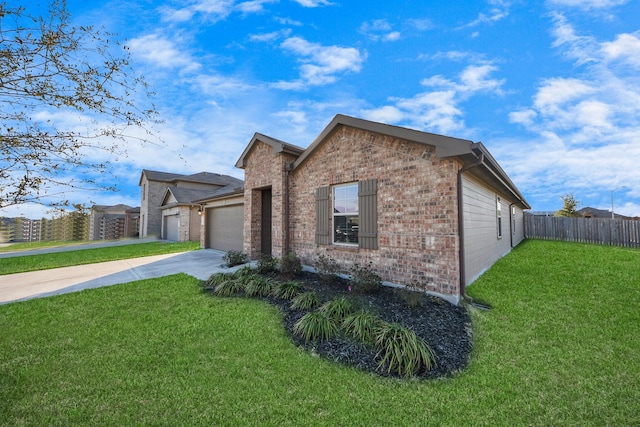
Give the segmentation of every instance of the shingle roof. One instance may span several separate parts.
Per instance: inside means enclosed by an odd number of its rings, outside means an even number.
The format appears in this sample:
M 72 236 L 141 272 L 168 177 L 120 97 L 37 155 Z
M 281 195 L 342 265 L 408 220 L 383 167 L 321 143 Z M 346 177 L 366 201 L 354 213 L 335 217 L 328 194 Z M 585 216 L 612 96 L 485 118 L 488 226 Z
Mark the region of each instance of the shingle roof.
M 201 202 L 217 199 L 218 198 L 236 194 L 243 194 L 243 186 L 229 185 L 214 190 L 206 189 L 194 189 L 182 187 L 168 187 L 166 192 L 170 192 L 176 199 L 176 204 L 182 205 L 187 204 L 197 204 Z
M 148 170 L 144 169 L 141 176 L 145 175 L 149 181 L 158 181 L 170 183 L 174 183 L 178 181 L 183 181 L 209 184 L 222 186 L 231 185 L 243 185 L 243 180 L 231 176 L 209 172 L 201 172 L 189 175 Z

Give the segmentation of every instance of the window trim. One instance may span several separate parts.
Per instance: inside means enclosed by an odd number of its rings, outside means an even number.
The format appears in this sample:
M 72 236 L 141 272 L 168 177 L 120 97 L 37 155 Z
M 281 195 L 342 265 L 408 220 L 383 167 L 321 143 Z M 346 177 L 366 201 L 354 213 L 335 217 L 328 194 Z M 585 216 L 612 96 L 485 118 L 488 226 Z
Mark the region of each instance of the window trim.
M 501 240 L 503 236 L 502 223 L 502 201 L 500 196 L 496 196 L 496 213 L 497 239 Z
M 355 182 L 344 183 L 331 186 L 331 224 L 332 228 L 331 237 L 331 243 L 335 245 L 351 247 L 359 247 L 359 240 L 357 236 L 355 242 L 344 242 L 336 241 L 336 217 L 358 217 L 358 226 L 359 228 L 360 217 L 358 195 L 358 181 Z M 346 187 L 352 187 L 355 189 L 356 201 L 358 207 L 358 211 L 352 212 L 337 213 L 335 208 L 336 200 L 336 189 L 344 188 Z

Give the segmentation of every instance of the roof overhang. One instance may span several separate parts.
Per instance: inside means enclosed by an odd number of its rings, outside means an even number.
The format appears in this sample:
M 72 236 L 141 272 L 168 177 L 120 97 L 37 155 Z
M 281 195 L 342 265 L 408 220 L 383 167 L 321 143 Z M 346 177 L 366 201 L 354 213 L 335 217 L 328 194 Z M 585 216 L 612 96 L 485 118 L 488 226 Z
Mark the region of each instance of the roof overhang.
M 236 163 L 235 166 L 239 168 L 244 168 L 246 165 L 246 159 L 253 148 L 258 141 L 265 143 L 272 147 L 274 154 L 282 153 L 291 154 L 297 157 L 305 151 L 303 148 L 285 142 L 256 132 L 251 140 Z

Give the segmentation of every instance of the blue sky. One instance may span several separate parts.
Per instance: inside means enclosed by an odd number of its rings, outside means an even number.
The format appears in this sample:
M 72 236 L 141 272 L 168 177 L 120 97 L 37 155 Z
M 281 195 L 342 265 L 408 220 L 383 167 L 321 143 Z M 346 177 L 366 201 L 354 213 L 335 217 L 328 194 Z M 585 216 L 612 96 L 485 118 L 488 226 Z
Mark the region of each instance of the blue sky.
M 536 211 L 553 211 L 563 206 L 560 196 L 572 192 L 582 205 L 610 210 L 613 189 L 616 213 L 640 216 L 640 2 L 623 0 L 551 0 L 536 2 L 502 0 L 439 2 L 417 0 L 373 1 L 283 0 L 103 1 L 67 0 L 75 24 L 103 26 L 129 45 L 135 69 L 143 75 L 156 93 L 154 101 L 164 122 L 155 129 L 164 142 L 144 146 L 131 142 L 127 156 L 115 162 L 119 193 L 67 193 L 72 202 L 140 205 L 139 175 L 143 168 L 189 174 L 207 170 L 243 178 L 243 172 L 233 166 L 256 131 L 306 148 L 335 115 L 339 113 L 485 143 Z M 3 210 L 0 215 L 22 214 L 37 218 L 43 210 L 30 205 Z

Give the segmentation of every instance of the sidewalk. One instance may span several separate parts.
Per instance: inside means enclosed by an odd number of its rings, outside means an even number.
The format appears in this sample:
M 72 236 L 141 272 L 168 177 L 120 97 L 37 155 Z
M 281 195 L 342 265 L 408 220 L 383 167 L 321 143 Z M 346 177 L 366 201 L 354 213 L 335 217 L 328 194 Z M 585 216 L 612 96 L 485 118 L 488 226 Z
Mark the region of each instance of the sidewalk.
M 67 293 L 87 289 L 124 283 L 144 279 L 155 278 L 180 273 L 185 273 L 204 281 L 213 273 L 234 271 L 242 267 L 227 268 L 224 264 L 223 256 L 225 252 L 209 249 L 202 249 L 188 252 L 152 256 L 77 266 L 0 276 L 0 304 Z

